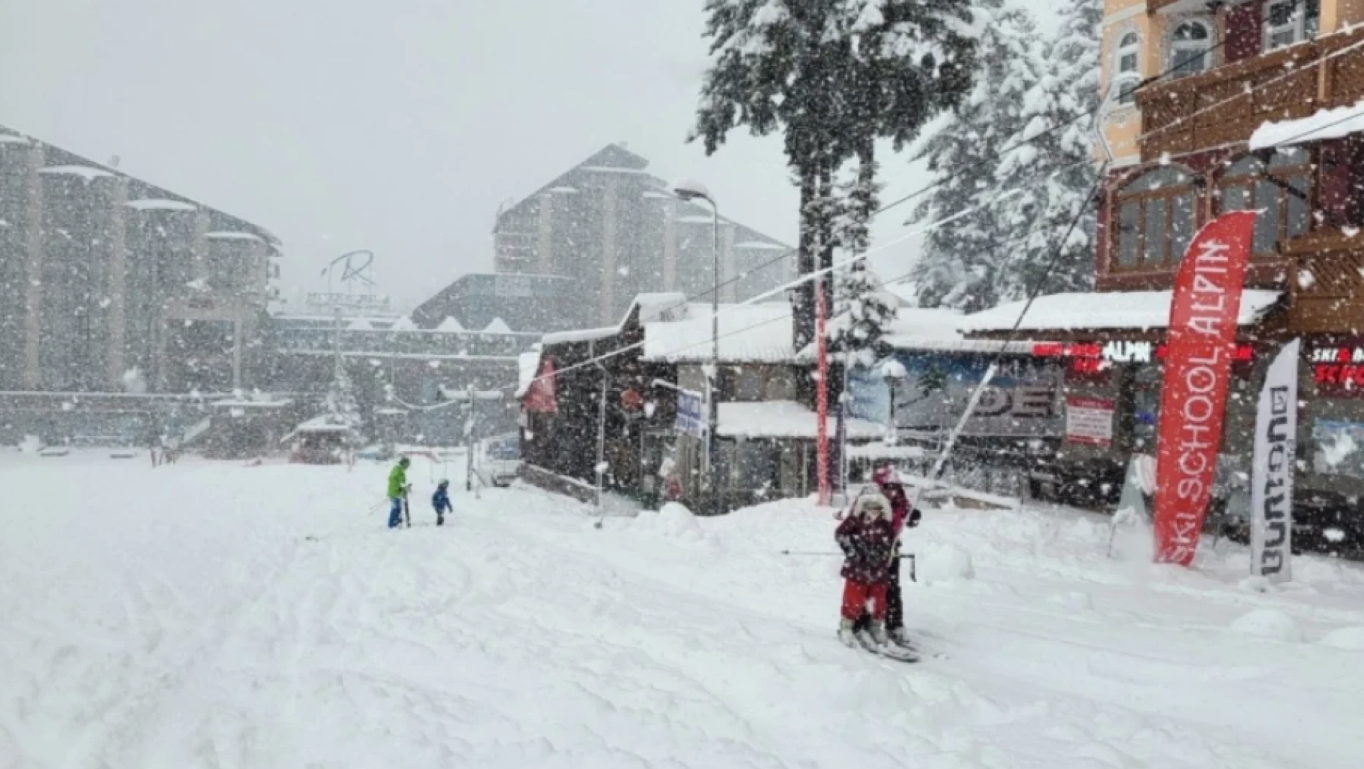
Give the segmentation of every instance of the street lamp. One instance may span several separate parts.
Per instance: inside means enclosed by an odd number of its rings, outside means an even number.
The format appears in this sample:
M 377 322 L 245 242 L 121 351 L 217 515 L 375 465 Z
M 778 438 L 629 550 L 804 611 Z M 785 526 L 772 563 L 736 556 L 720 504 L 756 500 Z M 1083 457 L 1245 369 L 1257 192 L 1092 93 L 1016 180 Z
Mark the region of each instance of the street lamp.
M 711 331 L 711 370 L 707 376 L 708 422 L 706 453 L 707 474 L 710 479 L 711 503 L 711 513 L 719 515 L 720 511 L 716 465 L 716 436 L 718 428 L 718 406 L 716 388 L 719 369 L 718 324 L 718 302 L 720 291 L 719 229 L 718 206 L 705 185 L 693 179 L 681 179 L 671 185 L 673 193 L 682 200 L 688 202 L 704 200 L 712 207 L 713 230 L 713 281 Z

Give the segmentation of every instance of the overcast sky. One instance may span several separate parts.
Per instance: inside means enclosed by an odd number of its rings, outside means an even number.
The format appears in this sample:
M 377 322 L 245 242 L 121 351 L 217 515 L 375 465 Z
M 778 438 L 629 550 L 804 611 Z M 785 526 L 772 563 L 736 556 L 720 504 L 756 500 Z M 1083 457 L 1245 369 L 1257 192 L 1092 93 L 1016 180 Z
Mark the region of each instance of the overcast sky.
M 754 140 L 738 134 L 713 158 L 686 142 L 706 57 L 701 0 L 264 0 L 0 0 L 0 123 L 102 162 L 119 155 L 122 170 L 255 222 L 275 231 L 285 242 L 285 288 L 318 288 L 320 270 L 337 254 L 364 247 L 376 252 L 380 287 L 408 306 L 423 299 L 461 273 L 492 270 L 491 229 L 499 202 L 522 197 L 609 142 L 622 142 L 651 161 L 650 172 L 666 179 L 689 175 L 707 182 L 726 215 L 780 239 L 795 241 L 795 200 L 777 139 Z M 885 161 L 888 201 L 928 181 L 902 159 Z M 915 254 L 912 242 L 885 249 L 878 265 L 887 279 L 905 270 Z M 882 244 L 901 236 L 906 206 L 878 222 L 876 237 Z M 1019 0 L 1047 15 L 1050 0 Z

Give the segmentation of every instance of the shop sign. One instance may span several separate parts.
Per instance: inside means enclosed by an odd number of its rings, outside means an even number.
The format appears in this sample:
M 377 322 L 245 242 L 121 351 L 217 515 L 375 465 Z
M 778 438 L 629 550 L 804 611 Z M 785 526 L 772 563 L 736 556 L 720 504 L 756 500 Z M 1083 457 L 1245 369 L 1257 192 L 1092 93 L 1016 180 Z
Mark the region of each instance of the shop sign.
M 1065 441 L 1072 443 L 1107 448 L 1111 446 L 1113 437 L 1114 401 L 1110 399 L 1075 396 L 1068 396 L 1066 402 Z
M 1335 394 L 1347 393 L 1364 396 L 1364 347 L 1342 346 L 1312 348 L 1308 356 L 1311 365 L 1314 382 L 1325 391 Z
M 677 402 L 675 428 L 679 433 L 699 438 L 703 436 L 706 424 L 704 413 L 704 400 L 702 394 L 686 390 L 679 390 L 677 394 Z
M 1091 373 L 1103 370 L 1103 363 L 1149 363 L 1153 360 L 1165 360 L 1167 353 L 1168 345 L 1144 341 L 1116 340 L 1104 343 L 1036 343 L 1032 348 L 1033 355 L 1039 357 L 1061 357 L 1095 362 L 1083 367 L 1073 367 L 1078 371 Z M 1253 349 L 1250 344 L 1237 344 L 1232 357 L 1233 362 L 1248 362 L 1253 360 Z

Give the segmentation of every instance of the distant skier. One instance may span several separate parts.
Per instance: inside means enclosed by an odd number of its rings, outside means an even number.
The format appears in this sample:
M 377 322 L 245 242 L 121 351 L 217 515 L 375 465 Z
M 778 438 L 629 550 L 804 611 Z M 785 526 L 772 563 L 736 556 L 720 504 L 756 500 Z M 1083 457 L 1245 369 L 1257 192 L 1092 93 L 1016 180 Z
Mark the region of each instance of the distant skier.
M 387 486 L 387 495 L 390 500 L 390 514 L 388 525 L 390 529 L 399 527 L 403 521 L 403 510 L 404 500 L 410 488 L 406 476 L 406 471 L 410 464 L 410 459 L 404 456 L 399 460 L 390 473 Z
M 888 584 L 890 579 L 895 535 L 891 517 L 891 503 L 883 494 L 863 492 L 854 503 L 852 513 L 836 528 L 835 539 L 846 556 L 841 575 L 845 579 L 839 634 L 840 641 L 850 646 L 856 643 L 854 624 L 865 609 L 871 616 L 870 633 L 877 644 L 884 644 L 888 639 L 885 623 Z
M 447 512 L 453 512 L 448 493 L 449 481 L 444 479 L 439 482 L 436 492 L 432 495 L 432 503 L 437 515 L 437 526 L 443 525 L 444 517 Z
M 886 625 L 888 637 L 898 645 L 910 645 L 904 626 L 904 610 L 900 577 L 900 555 L 901 535 L 904 529 L 917 526 L 921 518 L 920 510 L 912 508 L 904 487 L 893 467 L 886 465 L 877 469 L 871 478 L 890 503 L 892 513 L 891 520 L 895 539 L 886 597 Z M 861 629 L 868 623 L 864 618 L 857 629 Z

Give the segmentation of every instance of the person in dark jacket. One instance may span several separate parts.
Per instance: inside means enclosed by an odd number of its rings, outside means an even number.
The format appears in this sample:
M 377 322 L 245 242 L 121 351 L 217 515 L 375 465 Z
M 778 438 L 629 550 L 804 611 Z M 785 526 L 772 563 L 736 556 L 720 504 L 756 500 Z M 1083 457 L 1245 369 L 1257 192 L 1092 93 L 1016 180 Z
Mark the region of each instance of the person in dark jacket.
M 448 492 L 449 480 L 441 480 L 436 491 L 432 497 L 432 503 L 437 515 L 437 526 L 443 525 L 444 517 L 447 512 L 452 512 L 452 507 L 449 499 Z
M 854 623 L 865 609 L 871 616 L 871 634 L 877 643 L 885 643 L 888 639 L 885 626 L 886 596 L 889 579 L 892 571 L 895 535 L 891 519 L 891 504 L 882 494 L 861 494 L 854 504 L 852 513 L 836 528 L 835 539 L 846 556 L 841 575 L 845 580 L 839 631 L 840 640 L 849 645 L 855 644 Z
M 877 469 L 872 479 L 885 497 L 889 500 L 892 512 L 891 520 L 894 531 L 894 558 L 887 589 L 886 627 L 889 638 L 896 643 L 902 645 L 908 643 L 904 625 L 904 609 L 901 589 L 899 560 L 901 536 L 905 528 L 912 528 L 917 526 L 921 517 L 921 512 L 912 507 L 903 484 L 894 468 L 887 465 Z

